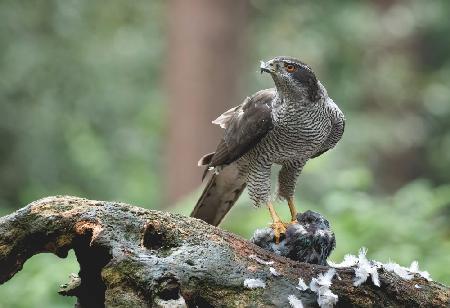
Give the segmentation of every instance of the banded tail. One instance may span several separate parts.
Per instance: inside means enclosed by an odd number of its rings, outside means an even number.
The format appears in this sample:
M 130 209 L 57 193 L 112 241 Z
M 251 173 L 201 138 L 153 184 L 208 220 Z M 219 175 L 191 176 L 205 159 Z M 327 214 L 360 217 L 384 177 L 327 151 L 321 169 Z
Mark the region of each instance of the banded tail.
M 213 172 L 204 190 L 190 216 L 201 219 L 212 225 L 216 226 L 220 224 L 220 223 L 239 197 L 246 186 L 245 177 L 240 176 L 236 163 L 231 164 L 223 167 L 224 168 L 217 174 Z M 206 155 L 199 160 L 199 165 L 208 165 L 214 153 Z M 204 176 L 205 177 L 208 169 L 206 169 Z

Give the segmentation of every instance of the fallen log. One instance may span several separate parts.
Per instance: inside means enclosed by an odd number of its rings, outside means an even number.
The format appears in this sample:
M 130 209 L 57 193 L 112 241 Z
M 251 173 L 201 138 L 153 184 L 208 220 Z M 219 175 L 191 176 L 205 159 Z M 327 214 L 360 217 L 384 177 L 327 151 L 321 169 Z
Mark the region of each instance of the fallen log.
M 77 307 L 187 307 L 283 307 L 295 304 L 296 299 L 301 300 L 304 307 L 317 306 L 318 298 L 317 292 L 299 287 L 299 277 L 306 283 L 331 269 L 325 266 L 296 262 L 269 252 L 233 234 L 211 226 L 199 220 L 165 212 L 145 209 L 121 203 L 89 200 L 75 197 L 57 196 L 38 200 L 7 216 L 0 218 L 0 284 L 4 283 L 20 270 L 27 259 L 38 253 L 51 252 L 62 258 L 66 257 L 70 249 L 74 249 L 81 271 L 71 277 L 71 282 L 61 287 L 60 294 L 78 297 Z M 381 307 L 445 307 L 449 304 L 450 292 L 449 288 L 439 283 L 430 281 L 418 275 L 408 281 L 382 268 L 378 270 L 380 286 L 376 286 L 370 279 L 355 287 L 355 268 L 337 268 L 329 289 L 337 296 L 336 306 Z

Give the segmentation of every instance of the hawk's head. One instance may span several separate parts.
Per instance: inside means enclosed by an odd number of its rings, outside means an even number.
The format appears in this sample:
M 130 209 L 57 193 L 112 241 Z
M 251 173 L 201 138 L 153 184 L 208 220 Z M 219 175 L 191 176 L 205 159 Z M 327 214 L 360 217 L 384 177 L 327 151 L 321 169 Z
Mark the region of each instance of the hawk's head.
M 320 97 L 318 81 L 314 73 L 309 66 L 297 59 L 289 57 L 277 57 L 266 62 L 262 61 L 260 67 L 261 73 L 266 72 L 271 74 L 277 88 L 277 90 L 288 96 L 302 96 L 311 102 L 317 101 Z

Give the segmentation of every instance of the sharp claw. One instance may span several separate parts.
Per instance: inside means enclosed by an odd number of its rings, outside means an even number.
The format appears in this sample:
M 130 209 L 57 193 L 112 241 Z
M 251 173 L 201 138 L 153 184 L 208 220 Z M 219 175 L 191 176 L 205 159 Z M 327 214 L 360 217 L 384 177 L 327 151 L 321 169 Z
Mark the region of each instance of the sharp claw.
M 274 222 L 271 226 L 271 227 L 274 231 L 275 243 L 278 244 L 279 244 L 281 235 L 284 234 L 285 234 L 286 230 L 285 224 L 280 221 L 278 222 Z

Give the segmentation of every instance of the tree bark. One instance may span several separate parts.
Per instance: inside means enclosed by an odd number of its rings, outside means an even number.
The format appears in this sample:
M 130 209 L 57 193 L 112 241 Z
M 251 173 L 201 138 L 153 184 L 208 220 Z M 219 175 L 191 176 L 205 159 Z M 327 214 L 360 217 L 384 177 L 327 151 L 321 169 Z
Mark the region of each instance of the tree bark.
M 288 306 L 288 296 L 292 294 L 301 300 L 305 306 L 316 306 L 317 299 L 316 294 L 310 291 L 301 291 L 296 288 L 299 276 L 307 283 L 314 277 L 326 271 L 328 267 L 297 262 L 272 254 L 235 235 L 209 225 L 199 220 L 165 212 L 144 209 L 121 203 L 89 200 L 75 197 L 59 196 L 39 200 L 11 214 L 0 219 L 0 283 L 4 283 L 20 270 L 27 259 L 37 253 L 51 252 L 64 259 L 70 249 L 74 250 L 80 266 L 79 276 L 72 277 L 72 281 L 63 287 L 59 293 L 78 297 L 78 307 L 137 307 L 158 306 L 162 307 L 185 306 L 192 307 L 253 306 L 257 307 Z M 381 287 L 377 287 L 369 280 L 359 287 L 353 286 L 354 272 L 352 268 L 338 269 L 331 288 L 332 292 L 338 295 L 337 307 L 357 306 L 364 307 L 378 306 L 433 307 L 445 307 L 449 302 L 450 291 L 446 286 L 417 276 L 410 280 L 405 280 L 392 273 L 380 270 Z M 265 288 L 246 289 L 243 281 L 250 278 L 265 281 Z M 251 254 L 274 263 L 268 265 L 249 257 Z M 281 274 L 277 277 L 270 273 L 269 266 Z

